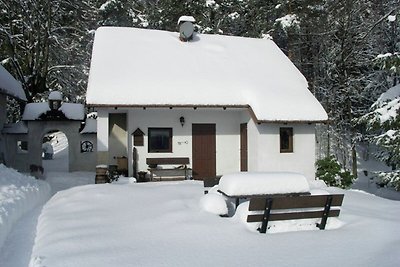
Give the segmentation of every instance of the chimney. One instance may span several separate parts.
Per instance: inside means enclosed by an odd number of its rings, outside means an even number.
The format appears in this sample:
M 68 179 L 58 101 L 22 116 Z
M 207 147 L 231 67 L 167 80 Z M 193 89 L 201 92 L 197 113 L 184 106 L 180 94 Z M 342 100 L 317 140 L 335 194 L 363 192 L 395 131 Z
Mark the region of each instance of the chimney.
M 193 37 L 194 29 L 194 25 L 195 21 L 194 17 L 190 16 L 181 16 L 178 21 L 178 25 L 180 36 L 180 40 L 184 42 L 190 41 Z

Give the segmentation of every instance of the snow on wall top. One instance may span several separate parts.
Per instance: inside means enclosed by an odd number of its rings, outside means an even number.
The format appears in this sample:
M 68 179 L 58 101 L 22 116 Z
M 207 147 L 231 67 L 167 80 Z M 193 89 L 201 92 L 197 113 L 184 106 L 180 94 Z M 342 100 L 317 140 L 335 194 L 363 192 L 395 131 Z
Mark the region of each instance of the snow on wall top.
M 54 91 L 50 92 L 50 93 L 48 97 L 49 100 L 62 100 L 62 96 L 61 92 L 57 91 Z
M 202 34 L 196 34 L 192 41 L 184 43 L 179 40 L 179 33 L 135 28 L 101 27 L 96 32 L 93 50 L 87 95 L 87 103 L 94 106 L 107 105 L 116 106 L 120 105 L 133 106 L 139 105 L 212 106 L 250 106 L 259 121 L 320 121 L 327 120 L 327 114 L 320 104 L 309 91 L 307 81 L 301 73 L 272 40 Z
M 42 102 L 40 103 L 28 103 L 25 107 L 24 114 L 23 112 L 22 120 L 26 121 L 29 120 L 38 120 L 41 115 L 51 110 L 50 109 L 48 102 Z M 59 111 L 63 112 L 63 113 L 67 119 L 74 120 L 84 120 L 85 118 L 85 112 L 84 107 L 82 104 L 70 103 L 62 103 L 61 108 L 60 106 Z
M 8 95 L 19 99 L 23 101 L 27 101 L 24 91 L 21 85 L 4 67 L 0 65 L 0 93 Z

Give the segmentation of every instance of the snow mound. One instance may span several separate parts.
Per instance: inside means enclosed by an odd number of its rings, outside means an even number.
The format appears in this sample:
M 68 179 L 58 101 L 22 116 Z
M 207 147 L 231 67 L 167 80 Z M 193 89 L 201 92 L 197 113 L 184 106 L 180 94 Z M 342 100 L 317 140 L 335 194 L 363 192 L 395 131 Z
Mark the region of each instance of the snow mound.
M 231 196 L 234 195 L 256 195 L 275 194 L 298 193 L 309 192 L 310 188 L 307 179 L 302 175 L 297 173 L 281 172 L 245 172 L 240 173 L 235 173 L 222 176 L 222 177 L 219 183 L 219 189 L 226 194 Z
M 224 215 L 228 214 L 228 209 L 225 197 L 219 194 L 211 193 L 209 193 L 200 198 L 200 205 L 201 209 L 207 212 L 218 215 Z
M 0 164 L 0 250 L 3 245 L 14 223 L 25 213 L 40 204 L 45 202 L 50 197 L 50 187 L 48 183 L 20 173 L 13 169 L 8 168 L 2 164 Z
M 115 181 L 113 181 L 113 184 L 133 184 L 137 182 L 137 179 L 134 177 L 125 177 L 121 176 L 117 178 L 119 179 Z

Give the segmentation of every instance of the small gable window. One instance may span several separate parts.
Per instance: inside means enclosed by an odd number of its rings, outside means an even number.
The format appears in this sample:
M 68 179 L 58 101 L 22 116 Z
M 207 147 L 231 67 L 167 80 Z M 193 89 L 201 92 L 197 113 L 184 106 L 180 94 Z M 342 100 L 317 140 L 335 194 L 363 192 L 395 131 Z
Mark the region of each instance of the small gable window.
M 280 128 L 280 152 L 283 153 L 289 153 L 293 152 L 293 128 L 291 127 L 284 127 Z
M 172 151 L 172 128 L 149 128 L 148 131 L 148 152 L 151 153 L 171 153 Z

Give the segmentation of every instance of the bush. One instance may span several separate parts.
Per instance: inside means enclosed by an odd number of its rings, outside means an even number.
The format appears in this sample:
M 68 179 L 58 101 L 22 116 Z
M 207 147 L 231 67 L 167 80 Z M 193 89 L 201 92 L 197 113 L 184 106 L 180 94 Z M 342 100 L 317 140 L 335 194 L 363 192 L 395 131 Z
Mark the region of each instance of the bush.
M 325 181 L 326 185 L 333 186 L 344 188 L 348 188 L 352 184 L 354 180 L 354 176 L 350 172 L 342 170 L 340 165 L 337 161 L 334 156 L 329 156 L 325 158 L 318 160 L 316 163 L 317 170 L 316 171 L 316 177 L 321 180 Z
M 400 171 L 394 171 L 390 172 L 380 172 L 378 175 L 379 179 L 380 177 L 380 182 L 383 184 L 394 187 L 394 188 L 396 191 L 400 191 Z

